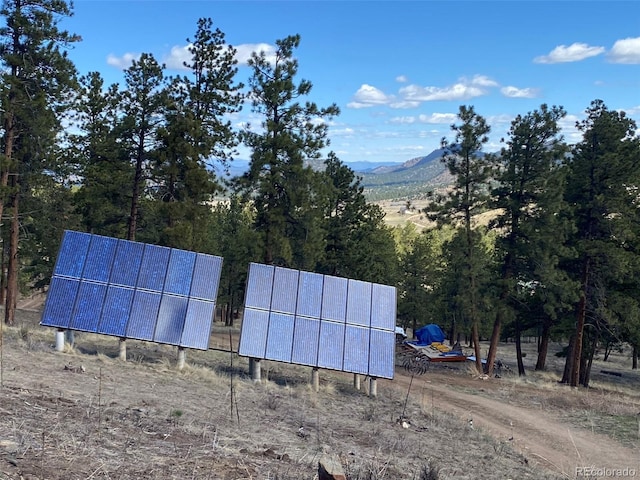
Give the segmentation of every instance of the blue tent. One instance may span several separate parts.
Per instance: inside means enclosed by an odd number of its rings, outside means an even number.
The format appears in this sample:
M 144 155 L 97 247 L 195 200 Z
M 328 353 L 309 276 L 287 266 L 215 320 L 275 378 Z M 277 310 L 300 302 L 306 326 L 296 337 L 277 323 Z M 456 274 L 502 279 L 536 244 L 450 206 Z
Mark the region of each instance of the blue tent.
M 438 325 L 434 324 L 429 324 L 415 331 L 415 335 L 417 339 L 417 345 L 429 345 L 434 342 L 444 342 L 445 336 L 442 330 Z

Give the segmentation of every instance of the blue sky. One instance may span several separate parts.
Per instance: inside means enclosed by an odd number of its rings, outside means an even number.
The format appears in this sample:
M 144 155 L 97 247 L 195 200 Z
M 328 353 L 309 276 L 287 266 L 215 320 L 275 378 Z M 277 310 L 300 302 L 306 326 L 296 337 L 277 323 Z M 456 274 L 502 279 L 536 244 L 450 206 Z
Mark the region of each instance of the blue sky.
M 498 150 L 514 116 L 537 109 L 542 103 L 563 106 L 569 114 L 562 124 L 565 137 L 571 143 L 579 138 L 574 126 L 593 99 L 602 99 L 609 108 L 623 110 L 640 124 L 640 2 L 634 1 L 406 1 L 325 1 L 75 0 L 73 17 L 61 25 L 84 39 L 69 53 L 81 74 L 99 70 L 108 83 L 122 82 L 122 69 L 142 53 L 150 53 L 169 67 L 167 74 L 176 74 L 186 52 L 187 38 L 194 38 L 199 17 L 208 17 L 225 33 L 227 42 L 237 48 L 241 63 L 238 80 L 246 82 L 251 72 L 243 63 L 253 49 L 272 49 L 276 39 L 299 33 L 302 41 L 296 55 L 300 65 L 299 76 L 314 83 L 309 99 L 322 107 L 336 102 L 342 113 L 330 123 L 330 148 L 344 161 L 405 161 L 437 149 L 443 136 L 451 137 L 450 128 L 460 105 L 471 105 L 486 118 L 493 129 L 487 151 Z M 233 120 L 237 125 L 256 122 L 249 104 Z M 244 150 L 239 157 L 249 158 Z

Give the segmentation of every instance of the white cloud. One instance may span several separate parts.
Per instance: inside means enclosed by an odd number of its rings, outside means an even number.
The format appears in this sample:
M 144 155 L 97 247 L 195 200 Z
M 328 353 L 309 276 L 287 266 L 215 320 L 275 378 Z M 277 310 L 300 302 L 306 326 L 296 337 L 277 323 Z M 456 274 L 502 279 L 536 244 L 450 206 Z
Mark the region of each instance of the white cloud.
M 630 64 L 640 64 L 640 37 L 628 38 L 616 41 L 607 56 L 611 63 Z
M 504 96 L 512 98 L 536 98 L 538 94 L 538 90 L 533 88 L 518 88 L 514 86 L 506 86 L 501 88 L 501 92 Z
M 140 53 L 127 53 L 119 57 L 112 54 L 109 54 L 107 58 L 107 64 L 123 70 L 129 68 L 132 64 L 134 60 L 138 60 L 140 57 Z
M 419 106 L 421 102 L 417 101 L 396 101 L 398 102 L 393 102 L 389 104 L 390 107 L 396 109 L 400 109 L 415 108 Z
M 363 84 L 354 95 L 353 101 L 346 105 L 350 108 L 365 108 L 380 105 L 384 105 L 390 103 L 393 99 L 393 97 L 388 96 L 376 87 L 367 84 Z
M 602 54 L 605 50 L 605 48 L 600 46 L 590 46 L 584 43 L 574 43 L 569 46 L 563 45 L 556 46 L 548 55 L 539 56 L 534 58 L 534 63 L 550 64 L 572 62 L 580 61 L 592 57 Z
M 486 94 L 485 90 L 477 86 L 461 83 L 456 84 L 442 88 L 430 86 L 428 87 L 423 87 L 416 85 L 410 85 L 400 89 L 400 93 L 405 100 L 422 102 L 429 101 L 447 101 L 464 100 L 480 96 Z
M 408 78 L 404 75 L 398 75 L 395 80 L 400 83 L 404 83 L 408 82 Z
M 490 78 L 486 76 L 482 75 L 475 75 L 471 81 L 470 84 L 475 85 L 483 87 L 497 87 L 498 83 Z
M 415 123 L 430 124 L 451 124 L 456 121 L 457 117 L 454 113 L 434 113 L 430 115 L 423 114 L 416 116 L 403 116 L 391 118 L 389 123 L 402 124 L 411 124 Z
M 485 75 L 476 75 L 471 79 L 461 77 L 457 83 L 443 88 L 432 86 L 423 87 L 413 84 L 401 87 L 398 92 L 398 96 L 388 95 L 377 88 L 367 84 L 363 84 L 354 95 L 352 102 L 346 105 L 350 108 L 364 108 L 373 106 L 384 105 L 397 109 L 416 108 L 423 102 L 430 101 L 455 101 L 464 100 L 488 94 L 487 87 L 495 87 L 499 84 Z M 406 78 L 402 76 L 397 78 Z
M 277 50 L 275 46 L 265 43 L 259 43 L 257 44 L 242 44 L 234 47 L 236 50 L 236 58 L 240 65 L 246 65 L 253 52 L 259 53 L 264 52 L 268 62 L 273 63 L 275 60 L 276 52 Z
M 191 62 L 192 58 L 190 51 L 192 44 L 184 46 L 175 46 L 171 48 L 170 54 L 163 59 L 163 63 L 165 64 L 167 68 L 177 70 L 185 70 L 184 62 Z

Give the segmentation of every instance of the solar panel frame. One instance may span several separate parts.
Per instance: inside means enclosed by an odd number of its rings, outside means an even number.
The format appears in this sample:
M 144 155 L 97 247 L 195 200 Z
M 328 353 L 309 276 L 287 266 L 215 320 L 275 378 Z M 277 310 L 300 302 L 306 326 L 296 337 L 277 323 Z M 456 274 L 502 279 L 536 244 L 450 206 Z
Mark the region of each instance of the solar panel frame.
M 223 258 L 212 255 L 67 230 L 63 236 L 41 320 L 41 325 L 175 345 L 181 347 L 207 349 L 214 316 Z M 191 294 L 202 297 L 201 299 L 192 298 Z
M 260 359 L 265 359 L 374 376 L 393 378 L 395 347 L 395 308 L 396 292 L 394 287 L 310 272 L 258 264 L 250 264 L 245 301 L 245 312 L 238 351 L 240 355 Z M 294 308 L 295 298 L 295 316 L 290 313 Z

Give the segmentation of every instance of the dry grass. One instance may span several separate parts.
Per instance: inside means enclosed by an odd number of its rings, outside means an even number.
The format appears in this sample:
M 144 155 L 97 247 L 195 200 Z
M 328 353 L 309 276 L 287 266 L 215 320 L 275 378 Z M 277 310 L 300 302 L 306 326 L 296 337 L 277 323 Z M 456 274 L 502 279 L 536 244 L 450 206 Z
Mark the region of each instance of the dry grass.
M 89 334 L 77 334 L 76 346 L 59 353 L 53 351 L 53 331 L 39 327 L 35 318 L 28 323 L 5 330 L 3 350 L 3 386 L 0 390 L 0 478 L 63 479 L 314 479 L 319 459 L 328 453 L 340 459 L 349 479 L 456 479 L 557 478 L 554 474 L 534 466 L 504 441 L 498 441 L 456 417 L 435 407 L 425 389 L 408 392 L 400 388 L 379 388 L 377 399 L 353 388 L 352 375 L 322 371 L 319 392 L 309 387 L 310 369 L 265 361 L 263 381 L 255 383 L 247 376 L 248 360 L 221 351 L 188 352 L 186 368 L 177 371 L 175 348 L 127 340 L 129 362 L 119 362 L 117 339 Z M 65 369 L 68 365 L 85 369 Z

